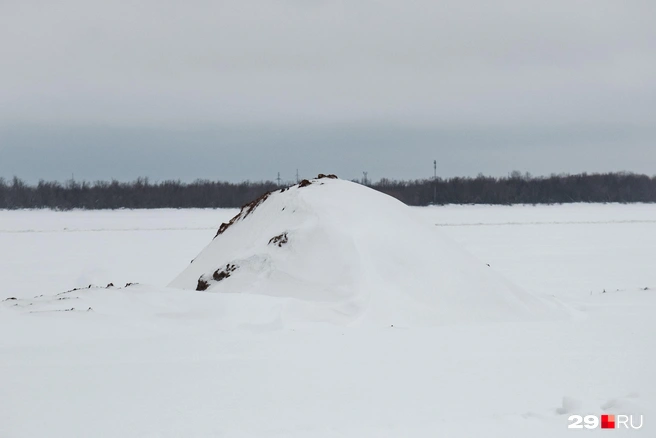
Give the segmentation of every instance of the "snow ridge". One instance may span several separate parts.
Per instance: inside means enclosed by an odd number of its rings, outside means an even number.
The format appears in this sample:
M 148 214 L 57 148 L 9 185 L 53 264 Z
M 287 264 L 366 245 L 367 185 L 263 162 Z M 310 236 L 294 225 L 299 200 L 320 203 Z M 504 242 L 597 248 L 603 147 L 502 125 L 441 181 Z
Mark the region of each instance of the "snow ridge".
M 488 321 L 564 317 L 567 312 L 558 304 L 518 288 L 444 236 L 438 229 L 420 220 L 411 208 L 391 197 L 358 184 L 320 175 L 318 179 L 306 180 L 294 186 L 268 193 L 248 204 L 228 223 L 222 224 L 214 239 L 170 285 L 175 288 L 276 297 L 284 301 L 278 303 L 280 324 L 318 321 L 342 325 L 383 325 L 428 326 L 467 321 L 477 323 Z

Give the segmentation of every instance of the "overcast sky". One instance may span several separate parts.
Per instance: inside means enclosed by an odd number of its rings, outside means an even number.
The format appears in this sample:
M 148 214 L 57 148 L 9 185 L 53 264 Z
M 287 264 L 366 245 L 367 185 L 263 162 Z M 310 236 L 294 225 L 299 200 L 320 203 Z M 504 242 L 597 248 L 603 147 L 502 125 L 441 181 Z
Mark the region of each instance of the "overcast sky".
M 297 168 L 303 177 L 327 171 L 351 179 L 368 170 L 370 179 L 431 177 L 433 159 L 438 159 L 438 173 L 443 176 L 487 174 L 504 175 L 515 169 L 539 174 L 625 170 L 656 175 L 656 2 L 652 0 L 556 0 L 535 2 L 524 0 L 361 1 L 283 0 L 176 1 L 0 0 L 0 177 L 19 176 L 30 181 L 45 179 L 128 179 L 148 175 L 152 180 L 209 178 L 230 180 L 292 178 Z

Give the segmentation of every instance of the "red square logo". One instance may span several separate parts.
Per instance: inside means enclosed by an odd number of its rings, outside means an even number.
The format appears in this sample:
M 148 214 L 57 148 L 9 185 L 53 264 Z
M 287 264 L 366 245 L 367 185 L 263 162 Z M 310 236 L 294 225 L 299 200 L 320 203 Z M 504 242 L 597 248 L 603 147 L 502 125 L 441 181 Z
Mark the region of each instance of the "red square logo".
M 611 429 L 615 428 L 615 416 L 613 415 L 601 415 L 601 425 L 602 429 Z

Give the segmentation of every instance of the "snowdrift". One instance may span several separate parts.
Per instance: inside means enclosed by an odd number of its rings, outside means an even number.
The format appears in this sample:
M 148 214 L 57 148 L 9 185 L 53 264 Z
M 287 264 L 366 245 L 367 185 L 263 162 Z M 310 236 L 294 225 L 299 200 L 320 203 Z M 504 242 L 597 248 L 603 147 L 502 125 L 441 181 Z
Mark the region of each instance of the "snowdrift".
M 170 285 L 170 287 L 228 294 L 242 294 L 275 297 L 277 318 L 282 325 L 297 322 L 324 322 L 343 325 L 429 326 L 463 322 L 529 320 L 564 317 L 566 313 L 559 304 L 518 288 L 444 236 L 433 226 L 420 220 L 411 208 L 391 197 L 356 183 L 322 176 L 313 180 L 267 194 L 247 205 L 228 223 L 222 224 L 215 238 Z

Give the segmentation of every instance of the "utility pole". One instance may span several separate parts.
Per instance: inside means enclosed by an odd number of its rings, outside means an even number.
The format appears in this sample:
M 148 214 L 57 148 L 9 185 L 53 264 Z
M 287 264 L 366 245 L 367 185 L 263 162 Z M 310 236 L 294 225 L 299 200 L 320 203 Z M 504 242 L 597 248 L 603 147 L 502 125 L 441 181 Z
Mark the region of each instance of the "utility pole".
M 281 185 L 281 181 L 280 172 L 278 172 L 277 177 L 277 183 L 279 187 Z
M 300 182 L 298 169 L 296 169 L 296 183 L 298 184 Z
M 368 172 L 364 171 L 363 174 L 364 178 L 363 179 L 363 185 L 365 185 L 366 186 L 368 182 L 367 176 L 368 174 Z
M 436 203 L 437 182 L 437 163 L 435 159 L 434 161 L 434 177 L 433 182 L 434 188 L 433 205 L 437 204 Z

